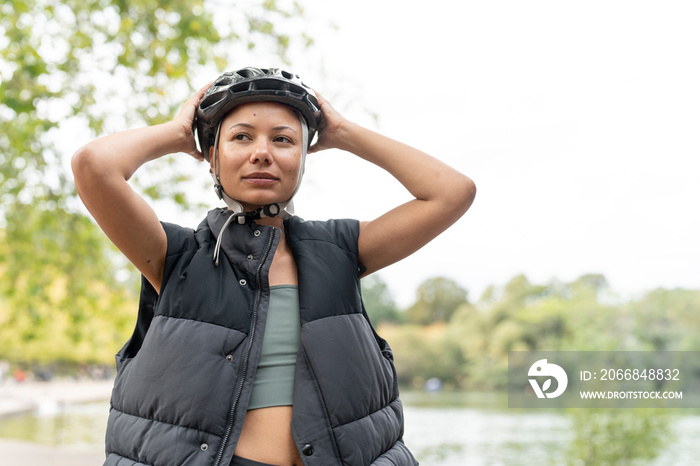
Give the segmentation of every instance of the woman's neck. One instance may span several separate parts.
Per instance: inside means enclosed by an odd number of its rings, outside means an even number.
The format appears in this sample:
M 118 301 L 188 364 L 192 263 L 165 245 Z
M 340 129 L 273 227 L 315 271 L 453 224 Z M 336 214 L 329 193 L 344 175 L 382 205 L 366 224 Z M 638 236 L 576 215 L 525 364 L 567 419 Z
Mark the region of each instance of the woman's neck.
M 268 226 L 272 226 L 283 230 L 284 226 L 283 225 L 283 219 L 278 216 L 274 217 L 265 217 L 258 219 L 254 221 L 256 224 Z

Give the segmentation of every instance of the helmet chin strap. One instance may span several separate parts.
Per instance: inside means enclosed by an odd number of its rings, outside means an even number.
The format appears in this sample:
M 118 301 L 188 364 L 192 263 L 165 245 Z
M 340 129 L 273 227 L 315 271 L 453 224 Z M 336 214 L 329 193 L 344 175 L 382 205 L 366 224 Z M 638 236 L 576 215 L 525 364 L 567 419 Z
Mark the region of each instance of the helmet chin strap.
M 245 212 L 242 204 L 228 195 L 224 190 L 219 178 L 220 167 L 218 156 L 219 141 L 221 125 L 223 120 L 219 122 L 216 133 L 212 158 L 212 170 L 210 173 L 214 181 L 214 187 L 218 197 L 224 201 L 228 207 L 233 213 L 225 222 L 218 236 L 213 258 L 217 267 L 223 233 L 231 222 L 233 220 L 240 224 L 245 224 L 264 217 L 275 217 L 281 214 L 285 218 L 294 214 L 294 205 L 292 199 L 299 189 L 305 169 L 305 161 L 309 144 L 309 140 L 308 127 L 306 121 L 300 113 L 295 111 L 301 123 L 302 135 L 302 154 L 300 168 L 296 187 L 290 199 L 284 202 L 268 204 L 253 211 Z

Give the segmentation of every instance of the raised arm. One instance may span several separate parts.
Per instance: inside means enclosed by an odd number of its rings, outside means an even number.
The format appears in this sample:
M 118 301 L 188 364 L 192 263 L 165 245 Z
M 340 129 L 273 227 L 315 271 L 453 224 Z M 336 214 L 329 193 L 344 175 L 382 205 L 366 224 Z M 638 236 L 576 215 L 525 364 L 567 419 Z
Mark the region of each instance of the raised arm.
M 155 213 L 148 203 L 129 186 L 128 181 L 139 167 L 152 160 L 168 154 L 180 152 L 187 153 L 202 161 L 202 154 L 197 151 L 192 132 L 194 113 L 208 86 L 204 87 L 188 100 L 174 120 L 164 124 L 121 132 L 100 138 L 79 149 L 72 158 L 72 165 L 77 191 L 86 206 L 104 232 L 116 246 L 150 282 L 156 290 L 160 289 L 167 244 L 165 233 Z
M 460 218 L 472 204 L 476 193 L 476 187 L 471 179 L 438 160 L 414 148 L 362 127 L 345 119 L 333 109 L 323 97 L 318 96 L 325 122 L 318 141 L 310 150 L 315 151 L 331 148 L 337 148 L 348 151 L 388 171 L 416 198 L 395 208 L 373 220 L 361 223 L 359 241 L 359 259 L 367 269 L 366 275 L 392 264 L 408 256 L 429 242 Z

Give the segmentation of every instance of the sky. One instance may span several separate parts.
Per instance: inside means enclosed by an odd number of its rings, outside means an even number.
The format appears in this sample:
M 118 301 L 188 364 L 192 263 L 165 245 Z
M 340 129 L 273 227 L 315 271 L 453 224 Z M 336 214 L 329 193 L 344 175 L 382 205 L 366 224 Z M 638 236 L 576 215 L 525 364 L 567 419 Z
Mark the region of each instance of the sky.
M 330 100 L 345 117 L 429 153 L 474 179 L 479 193 L 471 209 L 454 226 L 412 256 L 379 272 L 401 307 L 412 304 L 418 284 L 436 275 L 454 279 L 475 301 L 489 285 L 502 286 L 517 274 L 524 274 L 533 282 L 570 281 L 590 272 L 604 274 L 615 291 L 628 298 L 658 287 L 700 288 L 700 221 L 696 204 L 700 196 L 700 3 L 689 1 L 552 1 L 358 0 L 350 1 L 299 0 L 306 10 L 305 20 L 289 26 L 303 29 L 317 41 L 311 49 L 290 53 L 291 66 L 282 65 L 259 49 L 241 56 L 231 69 L 247 66 L 279 66 L 290 69 Z M 411 196 L 387 173 L 351 154 L 333 150 L 309 155 L 303 186 L 295 198 L 296 213 L 306 219 L 351 218 L 370 221 Z M 162 219 L 196 226 L 203 213 L 198 211 L 191 217 L 163 212 Z M 193 78 L 196 89 L 213 78 Z
M 364 0 L 345 2 L 302 1 L 316 33 L 315 53 L 300 59 L 298 74 L 332 101 L 344 116 L 434 155 L 474 179 L 479 193 L 470 211 L 449 230 L 409 258 L 380 272 L 401 305 L 411 304 L 418 284 L 432 276 L 445 276 L 459 282 L 475 300 L 488 285 L 501 286 L 517 274 L 525 274 L 532 282 L 569 281 L 588 273 L 604 273 L 614 290 L 628 297 L 659 287 L 700 287 L 700 219 L 696 205 L 700 197 L 700 33 L 700 5 L 693 2 L 596 1 L 588 2 L 550 1 L 429 2 Z M 396 181 L 375 167 L 349 154 L 328 152 L 309 156 L 305 184 L 296 198 L 297 213 L 306 218 L 349 217 L 369 220 L 410 197 Z M 312 66 L 315 59 L 324 62 L 321 72 Z
M 411 304 L 418 283 L 437 274 L 454 279 L 476 300 L 488 285 L 502 285 L 521 272 L 534 282 L 569 281 L 587 273 L 604 273 L 614 290 L 629 297 L 657 287 L 700 288 L 700 217 L 696 206 L 700 196 L 700 3 L 694 2 L 602 1 L 382 1 L 324 2 L 317 0 L 301 2 L 321 35 L 316 45 L 327 75 L 305 78 L 349 118 L 428 152 L 474 179 L 479 192 L 472 208 L 452 228 L 411 257 L 380 272 L 400 303 Z M 306 218 L 347 217 L 369 219 L 410 198 L 400 185 L 371 165 L 344 154 L 319 154 L 310 157 L 306 182 L 297 199 L 297 212 Z M 334 32 L 323 28 L 329 20 L 338 25 Z

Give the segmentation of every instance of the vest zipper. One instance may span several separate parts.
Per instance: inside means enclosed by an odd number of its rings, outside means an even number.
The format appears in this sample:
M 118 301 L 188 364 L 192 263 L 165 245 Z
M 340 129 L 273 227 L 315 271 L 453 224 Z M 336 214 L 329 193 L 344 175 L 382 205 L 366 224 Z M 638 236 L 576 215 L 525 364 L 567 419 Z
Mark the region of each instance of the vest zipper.
M 235 411 L 240 397 L 247 373 L 250 354 L 252 350 L 252 346 L 254 341 L 258 310 L 263 291 L 261 280 L 262 268 L 266 261 L 273 244 L 275 235 L 272 228 L 267 245 L 256 271 L 256 282 L 257 292 L 253 312 L 251 319 L 251 329 L 249 337 L 249 343 L 245 355 L 240 379 L 229 415 L 229 420 L 225 434 L 215 462 L 213 466 L 219 466 L 222 459 L 224 450 L 228 442 L 233 427 Z

